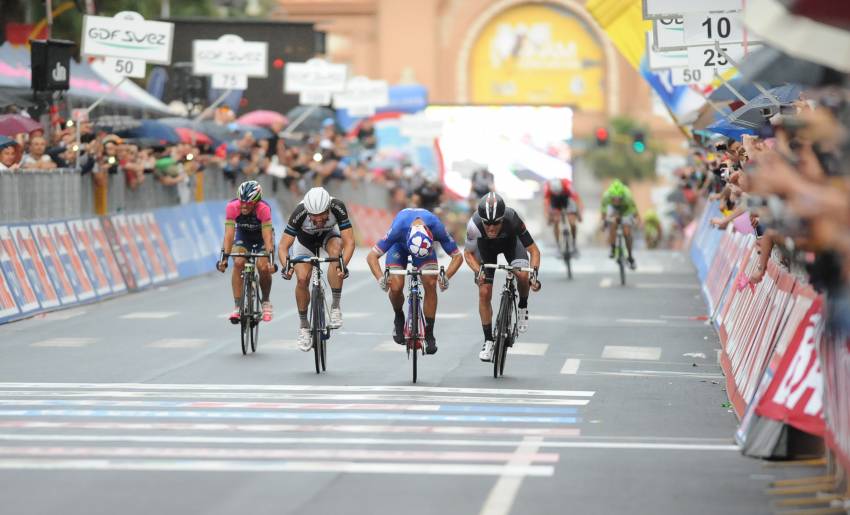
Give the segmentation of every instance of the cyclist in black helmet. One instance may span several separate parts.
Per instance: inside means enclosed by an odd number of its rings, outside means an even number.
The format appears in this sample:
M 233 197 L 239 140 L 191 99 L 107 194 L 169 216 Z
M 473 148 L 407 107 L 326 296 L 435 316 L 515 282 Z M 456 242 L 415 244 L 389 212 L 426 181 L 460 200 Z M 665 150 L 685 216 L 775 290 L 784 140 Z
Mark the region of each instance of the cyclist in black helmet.
M 526 267 L 531 266 L 535 271 L 530 275 L 524 272 L 516 273 L 519 300 L 518 307 L 517 325 L 520 332 L 526 332 L 528 325 L 528 300 L 529 290 L 538 291 L 541 286 L 537 276 L 540 260 L 540 252 L 524 223 L 514 210 L 506 207 L 501 196 L 491 192 L 482 197 L 475 213 L 468 223 L 464 254 L 466 262 L 475 274 L 475 281 L 479 289 L 479 311 L 484 337 L 484 342 L 479 357 L 482 361 L 491 361 L 494 343 L 492 332 L 492 289 L 494 274 L 494 269 L 482 269 L 482 263 L 495 264 L 500 253 L 511 266 Z

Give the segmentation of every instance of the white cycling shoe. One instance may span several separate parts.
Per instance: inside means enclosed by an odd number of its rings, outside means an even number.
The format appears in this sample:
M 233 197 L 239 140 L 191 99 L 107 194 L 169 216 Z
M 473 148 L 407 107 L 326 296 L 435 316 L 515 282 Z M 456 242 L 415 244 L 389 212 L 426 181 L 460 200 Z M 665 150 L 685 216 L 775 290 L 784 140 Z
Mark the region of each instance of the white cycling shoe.
M 517 328 L 520 333 L 526 332 L 528 328 L 528 308 L 519 308 L 517 314 Z
M 486 362 L 492 361 L 493 356 L 494 342 L 492 341 L 485 341 L 479 354 L 479 360 Z
M 330 318 L 328 327 L 331 329 L 337 329 L 341 328 L 343 324 L 343 320 L 342 313 L 340 308 L 332 308 L 330 311 Z
M 299 350 L 306 352 L 310 351 L 312 348 L 312 334 L 310 328 L 300 328 L 297 342 Z

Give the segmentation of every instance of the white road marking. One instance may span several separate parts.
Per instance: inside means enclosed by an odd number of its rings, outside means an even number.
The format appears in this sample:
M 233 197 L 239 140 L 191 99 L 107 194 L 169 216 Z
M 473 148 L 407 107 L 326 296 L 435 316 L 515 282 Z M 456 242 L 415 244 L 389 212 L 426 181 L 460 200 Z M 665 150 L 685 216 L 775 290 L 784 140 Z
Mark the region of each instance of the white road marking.
M 146 398 L 203 399 L 277 400 L 288 401 L 302 400 L 323 401 L 342 401 L 351 402 L 358 401 L 417 402 L 505 404 L 531 405 L 582 406 L 589 404 L 589 399 L 553 398 L 510 398 L 450 395 L 384 394 L 281 393 L 255 392 L 178 392 L 116 391 L 46 391 L 24 390 L 1 390 L 0 397 L 6 398 L 22 397 L 55 398 Z
M 297 340 L 273 340 L 267 343 L 263 342 L 261 346 L 263 350 L 298 350 L 298 345 Z
M 95 442 L 99 443 L 114 442 L 137 443 L 204 444 L 225 444 L 248 445 L 258 444 L 281 445 L 348 445 L 357 446 L 368 445 L 391 446 L 403 445 L 416 446 L 441 446 L 452 447 L 459 446 L 482 447 L 516 447 L 523 442 L 518 440 L 469 439 L 360 438 L 296 437 L 226 437 L 190 436 L 124 435 L 44 434 L 0 434 L 0 441 L 43 442 Z M 707 439 L 705 443 L 686 441 L 643 441 L 639 438 L 617 438 L 601 441 L 592 437 L 577 437 L 578 439 L 569 441 L 541 440 L 539 447 L 545 448 L 608 449 L 641 450 L 739 451 L 736 445 L 716 442 L 723 439 Z
M 623 318 L 621 319 L 616 319 L 615 322 L 625 324 L 633 324 L 656 325 L 663 325 L 669 323 L 665 320 L 653 319 L 637 319 Z
M 343 311 L 343 319 L 353 319 L 368 318 L 377 316 L 377 313 L 363 312 L 351 312 Z
M 536 395 L 546 397 L 592 397 L 595 391 L 567 390 L 550 390 L 491 388 L 433 387 L 417 386 L 365 385 L 312 385 L 232 384 L 196 384 L 190 383 L 178 384 L 156 383 L 88 383 L 14 382 L 1 382 L 0 388 L 71 388 L 85 390 L 102 390 L 115 389 L 138 390 L 157 390 L 174 391 L 178 390 L 199 391 L 213 390 L 234 391 L 306 391 L 310 392 L 325 391 L 364 392 L 421 392 L 467 394 L 504 395 Z
M 205 339 L 185 338 L 167 338 L 154 341 L 146 344 L 147 347 L 158 348 L 198 348 L 209 342 Z
M 662 349 L 659 347 L 620 346 L 608 345 L 604 347 L 601 357 L 604 359 L 621 359 L 644 360 L 660 360 Z
M 470 313 L 437 313 L 437 320 L 444 319 L 465 319 L 470 317 Z
M 39 341 L 31 344 L 32 347 L 68 348 L 74 348 L 88 346 L 97 341 L 97 338 L 71 337 L 58 337 Z
M 665 283 L 636 283 L 634 287 L 641 289 L 679 289 L 696 290 L 700 289 L 700 286 L 695 284 L 666 283 Z
M 581 363 L 581 359 L 571 358 L 567 358 L 560 372 L 562 374 L 568 374 L 573 375 L 577 373 Z
M 509 515 L 523 479 L 523 475 L 510 473 L 506 470 L 506 473 L 501 475 L 491 490 L 481 510 L 478 515 Z M 525 437 L 516 450 L 514 454 L 508 462 L 506 469 L 511 467 L 524 468 L 529 466 L 532 462 L 529 458 L 528 454 L 536 454 L 539 449 L 542 438 L 538 437 Z
M 675 377 L 705 379 L 722 379 L 724 376 L 720 374 L 680 372 L 668 371 L 634 370 L 622 370 L 619 372 L 587 372 L 587 374 L 596 375 L 618 376 L 631 377 L 663 377 L 670 378 Z
M 530 320 L 547 321 L 562 321 L 567 319 L 567 317 L 562 315 L 538 315 L 530 314 L 529 317 Z
M 389 352 L 398 352 L 405 351 L 405 346 L 403 345 L 397 344 L 393 341 L 386 341 L 388 342 L 383 342 L 373 347 L 372 351 Z
M 518 342 L 509 349 L 509 353 L 513 355 L 519 355 L 542 356 L 545 354 L 550 344 L 542 343 Z
M 179 312 L 133 312 L 121 316 L 120 318 L 125 319 L 164 319 L 176 316 Z
M 685 353 L 684 352 L 683 357 L 689 357 L 697 359 L 706 359 L 706 354 L 701 352 L 688 352 L 690 353 Z
M 610 277 L 606 277 L 600 280 L 599 287 L 602 288 L 609 288 L 613 285 L 613 281 Z
M 0 469 L 13 470 L 96 470 L 129 471 L 240 472 L 319 472 L 384 474 L 498 476 L 505 474 L 527 476 L 548 477 L 553 475 L 553 466 L 538 466 L 518 467 L 507 465 L 439 464 L 429 463 L 399 463 L 296 461 L 268 462 L 241 460 L 237 461 L 211 460 L 126 460 L 80 459 L 39 459 L 30 460 L 26 459 L 0 459 Z

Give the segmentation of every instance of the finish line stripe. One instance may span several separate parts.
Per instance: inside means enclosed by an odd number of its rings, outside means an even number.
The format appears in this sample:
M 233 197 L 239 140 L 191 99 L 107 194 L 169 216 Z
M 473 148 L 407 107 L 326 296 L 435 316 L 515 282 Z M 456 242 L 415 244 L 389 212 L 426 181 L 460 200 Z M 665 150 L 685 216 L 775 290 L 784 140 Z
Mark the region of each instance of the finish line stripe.
M 384 413 L 321 413 L 307 412 L 301 413 L 226 411 L 186 411 L 152 410 L 45 410 L 0 410 L 0 417 L 102 417 L 125 418 L 203 418 L 305 420 L 369 420 L 402 421 L 454 422 L 532 423 L 551 424 L 575 424 L 580 420 L 576 417 L 493 416 L 479 415 L 429 415 Z
M 451 412 L 456 413 L 503 413 L 526 414 L 560 414 L 573 415 L 577 413 L 577 408 L 499 406 L 475 405 L 413 405 L 373 403 L 369 404 L 329 403 L 277 403 L 255 402 L 214 402 L 182 401 L 86 400 L 0 400 L 0 406 L 90 407 L 88 406 L 106 407 L 177 408 L 198 409 L 256 409 L 279 410 L 335 410 L 346 411 L 350 410 Z
M 188 390 L 193 391 L 202 390 L 248 391 L 312 391 L 373 392 L 420 392 L 498 395 L 536 395 L 546 397 L 592 397 L 595 392 L 591 391 L 556 390 L 538 390 L 487 388 L 420 387 L 408 386 L 368 386 L 310 385 L 255 385 L 233 384 L 155 384 L 133 383 L 7 383 L 0 383 L 0 388 L 68 388 L 96 390 L 101 389 L 154 390 Z
M 490 436 L 517 436 L 536 435 L 550 437 L 570 437 L 577 436 L 581 433 L 578 428 L 464 426 L 370 425 L 347 424 L 343 425 L 259 424 L 146 422 L 140 422 L 36 421 L 29 420 L 15 421 L 0 421 L 0 429 L 72 429 L 134 431 L 182 431 L 267 433 L 282 432 L 307 433 L 396 434 L 459 435 Z
M 102 391 L 10 390 L 0 390 L 0 398 L 31 397 L 66 398 L 88 398 L 92 397 L 121 398 L 163 398 L 186 399 L 255 399 L 291 401 L 296 400 L 363 401 L 416 402 L 498 404 L 576 406 L 586 406 L 590 399 L 546 398 L 535 398 L 519 397 L 511 398 L 468 396 L 399 394 L 369 394 L 313 393 L 267 393 L 212 392 L 126 391 L 110 390 Z
M 492 465 L 412 463 L 326 462 L 285 461 L 281 462 L 194 460 L 95 460 L 1 459 L 0 469 L 17 470 L 89 470 L 112 471 L 173 471 L 196 472 L 318 472 L 384 474 L 494 476 L 507 475 L 516 475 L 546 477 L 553 475 L 553 466 L 530 466 L 524 467 Z

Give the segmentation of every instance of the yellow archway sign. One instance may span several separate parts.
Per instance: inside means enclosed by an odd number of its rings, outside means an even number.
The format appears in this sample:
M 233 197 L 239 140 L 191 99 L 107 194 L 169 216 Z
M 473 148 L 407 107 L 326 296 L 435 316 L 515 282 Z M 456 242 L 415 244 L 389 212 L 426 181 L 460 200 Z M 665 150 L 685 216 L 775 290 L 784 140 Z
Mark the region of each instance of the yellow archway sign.
M 583 21 L 561 6 L 553 4 L 524 4 L 506 9 L 492 18 L 481 31 L 472 48 L 469 64 L 470 102 L 478 104 L 530 104 L 569 105 L 585 111 L 603 111 L 605 107 L 605 65 L 603 48 Z

